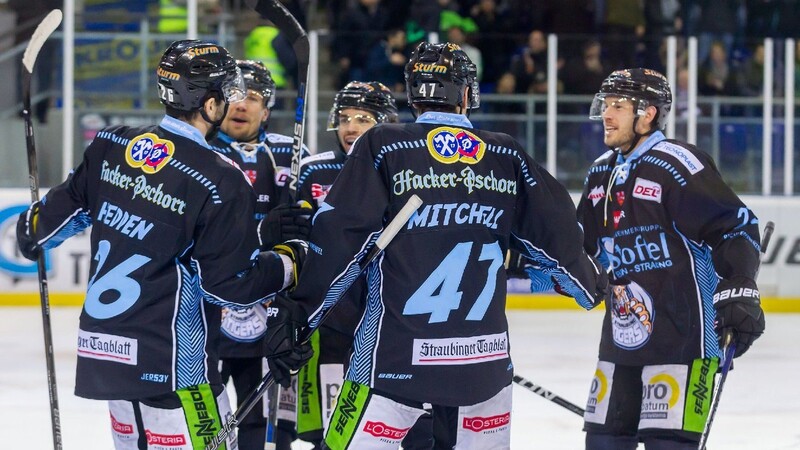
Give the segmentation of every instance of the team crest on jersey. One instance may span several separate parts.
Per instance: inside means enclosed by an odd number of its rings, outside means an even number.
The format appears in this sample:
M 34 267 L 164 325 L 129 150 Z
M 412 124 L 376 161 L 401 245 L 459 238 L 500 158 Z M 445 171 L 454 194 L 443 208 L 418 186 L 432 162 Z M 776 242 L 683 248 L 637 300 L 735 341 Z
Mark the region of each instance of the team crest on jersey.
M 615 195 L 617 202 L 620 206 L 623 206 L 626 196 L 624 191 L 619 191 L 615 193 Z
M 652 298 L 640 285 L 634 282 L 624 285 L 612 285 L 611 294 L 611 320 L 613 331 L 613 338 L 616 345 L 624 349 L 630 350 L 638 348 L 645 344 L 649 339 L 653 331 L 654 312 Z
M 255 305 L 252 307 L 241 310 L 235 310 L 227 308 L 223 308 L 222 312 L 221 329 L 224 334 L 236 340 L 247 342 L 252 342 L 262 337 L 266 332 L 266 321 L 254 309 L 260 307 L 263 311 L 263 306 L 259 305 Z
M 257 179 L 257 175 L 258 175 L 256 170 L 248 169 L 242 170 L 250 181 L 251 185 L 255 184 Z
M 126 149 L 125 158 L 130 167 L 141 168 L 146 174 L 154 174 L 163 168 L 173 156 L 174 152 L 174 144 L 168 140 L 162 140 L 156 135 L 152 133 L 146 133 L 136 137 L 131 140 Z
M 485 153 L 486 145 L 482 140 L 472 133 L 463 129 L 448 127 L 438 127 L 427 134 L 427 146 L 430 154 L 438 161 L 447 164 L 451 164 L 459 161 L 468 164 L 476 164 L 481 160 Z

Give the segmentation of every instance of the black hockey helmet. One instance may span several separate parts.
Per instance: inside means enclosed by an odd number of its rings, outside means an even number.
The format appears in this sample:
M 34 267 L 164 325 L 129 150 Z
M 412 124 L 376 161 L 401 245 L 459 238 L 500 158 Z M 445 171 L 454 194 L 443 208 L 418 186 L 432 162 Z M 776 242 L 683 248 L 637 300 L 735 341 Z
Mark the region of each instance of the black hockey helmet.
M 339 129 L 339 115 L 342 109 L 351 108 L 368 111 L 375 115 L 377 123 L 392 122 L 398 122 L 398 110 L 392 92 L 382 83 L 374 81 L 367 82 L 351 81 L 335 95 L 333 105 L 330 111 L 327 129 L 329 131 Z
M 275 105 L 275 99 L 276 85 L 272 77 L 270 72 L 261 61 L 251 60 L 236 60 L 237 64 L 242 73 L 245 85 L 248 90 L 252 90 L 257 92 L 263 96 L 265 102 L 265 106 L 270 109 Z
M 425 42 L 421 42 L 414 51 L 405 68 L 405 78 L 408 101 L 410 105 L 438 105 L 465 106 L 469 109 L 477 109 L 480 104 L 480 98 L 476 66 L 458 45 L 449 42 L 436 44 Z M 463 94 L 466 88 L 470 88 L 469 105 L 461 105 Z
M 590 120 L 602 120 L 601 115 L 605 105 L 604 100 L 607 96 L 622 97 L 633 101 L 635 114 L 639 116 L 643 116 L 647 107 L 652 106 L 656 107 L 658 111 L 654 122 L 656 129 L 663 130 L 666 125 L 667 118 L 672 106 L 672 95 L 669 83 L 665 76 L 655 70 L 642 68 L 616 70 L 603 81 L 599 91 L 595 96 L 590 111 Z
M 200 109 L 209 96 L 216 93 L 228 103 L 244 100 L 246 90 L 244 82 L 235 61 L 225 48 L 209 41 L 191 40 L 180 40 L 172 43 L 162 56 L 157 68 L 157 80 L 160 100 L 165 105 L 180 111 L 192 111 Z

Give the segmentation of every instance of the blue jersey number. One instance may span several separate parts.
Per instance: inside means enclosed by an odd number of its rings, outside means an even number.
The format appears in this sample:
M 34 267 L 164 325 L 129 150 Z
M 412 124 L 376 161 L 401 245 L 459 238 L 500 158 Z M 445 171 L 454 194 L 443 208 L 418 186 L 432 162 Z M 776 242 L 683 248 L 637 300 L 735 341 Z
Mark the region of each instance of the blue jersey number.
M 463 292 L 458 290 L 470 257 L 473 242 L 461 242 L 454 247 L 425 281 L 407 301 L 402 314 L 409 315 L 430 314 L 429 323 L 440 323 L 448 320 L 450 312 L 459 308 Z M 497 274 L 503 262 L 503 255 L 498 242 L 483 245 L 478 260 L 491 261 L 487 273 L 485 285 L 466 317 L 467 320 L 481 320 L 485 314 L 493 298 L 496 287 Z
M 134 254 L 99 278 L 97 276 L 101 270 L 111 249 L 110 241 L 103 240 L 98 243 L 98 251 L 94 258 L 98 263 L 96 271 L 89 281 L 84 307 L 87 314 L 97 319 L 107 319 L 123 313 L 136 303 L 139 298 L 141 291 L 141 285 L 129 275 L 152 259 L 142 255 Z M 109 302 L 100 301 L 101 294 L 114 290 L 120 295 L 117 299 Z

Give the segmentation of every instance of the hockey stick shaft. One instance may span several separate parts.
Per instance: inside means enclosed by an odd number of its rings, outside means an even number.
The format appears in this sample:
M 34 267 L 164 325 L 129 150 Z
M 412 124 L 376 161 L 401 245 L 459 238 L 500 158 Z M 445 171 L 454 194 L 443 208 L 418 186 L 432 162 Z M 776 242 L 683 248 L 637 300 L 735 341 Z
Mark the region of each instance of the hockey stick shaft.
M 542 397 L 557 404 L 582 417 L 585 412 L 584 409 L 570 402 L 525 378 L 518 375 L 513 375 L 513 381 L 517 384 Z
M 33 124 L 31 114 L 31 89 L 33 68 L 37 57 L 46 40 L 59 27 L 63 16 L 61 10 L 55 9 L 48 14 L 36 28 L 22 57 L 23 117 L 25 125 L 26 145 L 29 174 L 29 182 L 32 204 L 39 201 L 38 167 L 36 155 Z M 38 281 L 42 316 L 49 398 L 51 410 L 51 420 L 54 448 L 58 450 L 62 449 L 62 441 L 54 357 L 49 298 L 49 292 L 46 268 L 45 252 L 41 250 L 38 257 L 37 264 Z
M 423 202 L 417 195 L 412 195 L 409 199 L 383 231 L 376 241 L 374 245 L 358 263 L 359 269 L 359 275 L 381 254 Z M 250 411 L 274 382 L 273 374 L 269 371 L 261 381 L 256 389 L 252 391 L 233 415 L 222 427 L 215 438 L 206 446 L 205 450 L 215 450 Z M 298 339 L 302 342 L 307 342 L 313 333 L 325 319 L 333 308 L 333 306 L 325 312 L 315 327 L 307 327 Z
M 308 71 L 310 47 L 306 31 L 302 27 L 296 19 L 278 0 L 258 0 L 253 8 L 261 18 L 271 21 L 287 38 L 291 43 L 297 59 L 298 81 L 293 133 L 292 154 L 290 169 L 290 177 L 288 185 L 290 195 L 293 202 L 297 199 L 297 185 L 298 181 L 305 126 L 307 104 L 306 98 L 308 79 Z
M 708 418 L 698 446 L 698 450 L 706 450 L 706 446 L 710 432 L 718 407 L 724 385 L 733 362 L 733 358 L 735 354 L 736 346 L 731 332 L 726 332 L 723 338 L 724 351 L 723 355 L 724 359 L 720 372 L 720 379 L 714 389 L 712 403 L 709 412 Z M 775 225 L 773 221 L 768 221 L 765 227 L 761 245 L 761 254 L 765 254 L 773 233 Z M 755 275 L 758 276 L 758 270 Z

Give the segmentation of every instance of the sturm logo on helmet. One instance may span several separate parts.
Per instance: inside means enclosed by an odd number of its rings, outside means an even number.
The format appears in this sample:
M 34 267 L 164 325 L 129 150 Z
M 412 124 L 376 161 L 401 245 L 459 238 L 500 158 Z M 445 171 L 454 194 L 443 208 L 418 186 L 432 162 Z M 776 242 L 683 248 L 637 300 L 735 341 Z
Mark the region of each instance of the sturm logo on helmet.
M 193 58 L 197 56 L 210 54 L 215 53 L 220 53 L 220 49 L 216 45 L 211 47 L 206 47 L 190 48 L 187 52 L 188 58 Z

